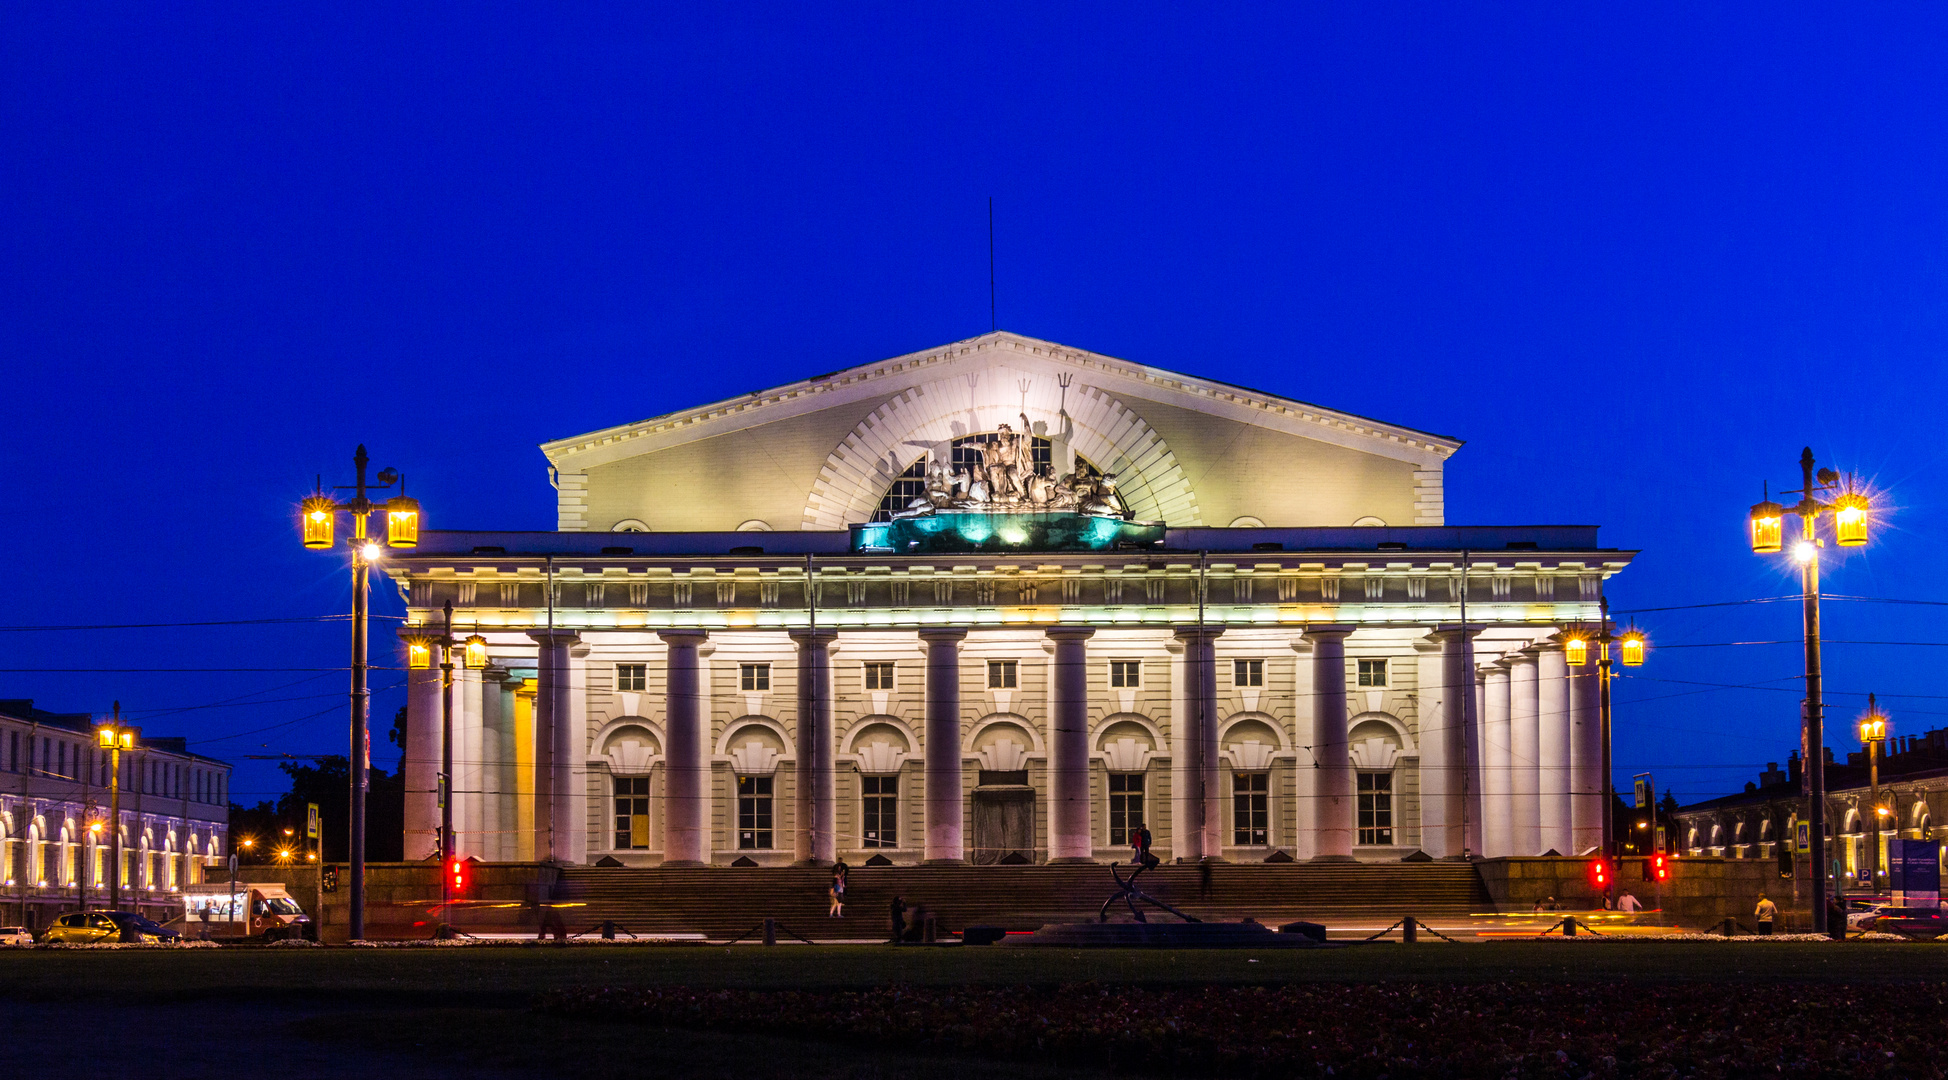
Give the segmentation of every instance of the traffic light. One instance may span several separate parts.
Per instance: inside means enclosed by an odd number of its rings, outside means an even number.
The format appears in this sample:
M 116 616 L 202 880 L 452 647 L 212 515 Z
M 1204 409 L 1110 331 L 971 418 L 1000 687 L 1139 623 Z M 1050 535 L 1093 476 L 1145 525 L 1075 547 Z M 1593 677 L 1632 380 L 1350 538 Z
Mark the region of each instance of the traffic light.
M 1669 880 L 1670 873 L 1668 858 L 1664 853 L 1660 852 L 1652 856 L 1649 864 L 1652 868 L 1655 881 L 1661 883 Z
M 336 866 L 327 865 L 322 868 L 322 890 L 327 893 L 335 893 L 338 888 L 338 872 Z
M 471 867 L 468 860 L 455 856 L 448 861 L 446 872 L 448 885 L 452 894 L 456 896 L 464 896 L 471 886 Z
M 1599 892 L 1607 893 L 1611 883 L 1611 872 L 1606 859 L 1600 857 L 1591 861 L 1588 867 L 1589 880 L 1593 889 Z

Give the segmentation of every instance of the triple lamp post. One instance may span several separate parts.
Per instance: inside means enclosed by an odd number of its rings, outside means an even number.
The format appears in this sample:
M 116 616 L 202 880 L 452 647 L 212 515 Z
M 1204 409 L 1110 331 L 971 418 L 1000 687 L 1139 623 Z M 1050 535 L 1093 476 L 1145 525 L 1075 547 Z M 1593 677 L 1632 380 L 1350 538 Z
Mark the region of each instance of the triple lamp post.
M 1764 555 L 1783 551 L 1783 519 L 1788 512 L 1800 518 L 1799 538 L 1793 545 L 1792 556 L 1801 566 L 1805 668 L 1805 700 L 1802 725 L 1802 781 L 1809 804 L 1806 820 L 1811 874 L 1812 925 L 1815 933 L 1827 933 L 1827 879 L 1820 612 L 1819 601 L 1819 551 L 1826 544 L 1817 527 L 1822 516 L 1831 516 L 1834 543 L 1841 547 L 1856 547 L 1867 543 L 1870 501 L 1856 489 L 1854 480 L 1829 469 L 1816 469 L 1811 448 L 1804 448 L 1799 462 L 1803 476 L 1799 502 L 1788 508 L 1768 498 L 1750 509 L 1749 523 L 1752 551 Z
M 301 505 L 301 528 L 304 547 L 316 550 L 333 549 L 336 515 L 343 513 L 351 516 L 353 528 L 349 543 L 352 574 L 351 738 L 348 937 L 360 941 L 364 932 L 366 797 L 369 786 L 370 758 L 368 664 L 369 568 L 381 559 L 386 548 L 411 549 L 417 546 L 420 524 L 420 504 L 404 495 L 404 478 L 396 469 L 383 469 L 371 485 L 365 475 L 370 460 L 362 443 L 355 452 L 356 483 L 350 486 L 354 497 L 342 501 L 324 493 L 321 485 Z M 368 533 L 368 516 L 383 509 L 387 533 L 383 544 Z M 381 504 L 368 497 L 368 488 L 388 488 L 398 484 L 400 493 Z
M 108 829 L 110 835 L 109 910 L 120 910 L 120 896 L 122 876 L 121 841 L 122 830 L 119 811 L 120 775 L 120 758 L 123 750 L 136 751 L 141 728 L 124 725 L 119 714 L 119 702 L 115 702 L 112 719 L 94 728 L 99 747 L 110 752 L 110 805 Z M 101 823 L 91 823 L 90 831 L 99 834 Z M 84 896 L 81 907 L 87 907 Z M 86 874 L 81 879 L 85 885 Z

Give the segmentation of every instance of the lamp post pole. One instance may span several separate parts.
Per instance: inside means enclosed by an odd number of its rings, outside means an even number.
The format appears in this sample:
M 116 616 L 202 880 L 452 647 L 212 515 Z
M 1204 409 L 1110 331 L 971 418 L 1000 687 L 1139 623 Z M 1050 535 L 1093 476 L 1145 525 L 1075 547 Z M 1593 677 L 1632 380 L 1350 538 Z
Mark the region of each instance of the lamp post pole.
M 1569 666 L 1580 668 L 1587 663 L 1590 645 L 1596 646 L 1596 674 L 1598 682 L 1598 717 L 1600 742 L 1601 852 L 1611 868 L 1607 876 L 1606 897 L 1613 907 L 1617 890 L 1617 868 L 1621 853 L 1621 840 L 1615 833 L 1613 808 L 1614 804 L 1612 682 L 1615 676 L 1611 645 L 1619 645 L 1618 658 L 1624 666 L 1641 666 L 1648 642 L 1644 633 L 1632 626 L 1617 635 L 1609 619 L 1607 597 L 1600 601 L 1600 622 L 1594 632 L 1579 630 L 1571 634 L 1565 643 Z
M 119 814 L 120 768 L 120 756 L 123 740 L 117 700 L 114 704 L 113 719 L 106 738 L 111 751 L 109 828 L 111 845 L 109 883 L 109 910 L 120 910 L 121 858 L 121 823 Z
M 352 498 L 342 503 L 318 490 L 302 503 L 301 530 L 304 546 L 316 550 L 332 549 L 335 518 L 341 512 L 351 515 L 352 627 L 350 708 L 350 805 L 348 931 L 350 941 L 363 939 L 365 903 L 366 800 L 369 789 L 370 758 L 368 661 L 369 573 L 384 551 L 377 538 L 368 536 L 369 515 L 383 508 L 386 516 L 385 546 L 410 549 L 418 544 L 419 504 L 404 495 L 403 477 L 394 469 L 382 469 L 373 484 L 367 481 L 368 453 L 361 443 L 354 454 L 356 477 Z M 387 488 L 398 484 L 401 494 L 376 505 L 368 495 L 370 488 Z
M 1763 554 L 1780 552 L 1783 548 L 1782 519 L 1789 512 L 1801 519 L 1801 536 L 1792 549 L 1794 558 L 1801 564 L 1806 697 L 1802 723 L 1803 784 L 1808 803 L 1807 818 L 1813 931 L 1827 933 L 1828 872 L 1825 829 L 1825 795 L 1820 607 L 1820 550 L 1824 543 L 1817 534 L 1820 515 L 1832 513 L 1834 539 L 1840 547 L 1860 546 L 1867 540 L 1869 499 L 1855 491 L 1850 478 L 1832 502 L 1820 501 L 1818 494 L 1842 488 L 1842 476 L 1830 469 L 1815 470 L 1815 459 L 1809 446 L 1799 458 L 1802 477 L 1801 500 L 1790 508 L 1767 499 L 1751 507 L 1750 524 L 1753 551 Z
M 1886 719 L 1878 712 L 1875 694 L 1869 693 L 1868 716 L 1860 723 L 1862 740 L 1866 745 L 1870 774 L 1870 799 L 1868 831 L 1869 839 L 1868 881 L 1871 895 L 1879 895 L 1881 868 L 1880 818 L 1881 810 L 1878 777 L 1878 749 L 1887 736 Z
M 455 853 L 453 821 L 453 719 L 452 604 L 449 600 L 444 607 L 444 623 L 441 643 L 441 770 L 438 783 L 441 817 L 439 839 L 441 893 L 441 921 L 450 921 L 451 884 L 451 866 Z

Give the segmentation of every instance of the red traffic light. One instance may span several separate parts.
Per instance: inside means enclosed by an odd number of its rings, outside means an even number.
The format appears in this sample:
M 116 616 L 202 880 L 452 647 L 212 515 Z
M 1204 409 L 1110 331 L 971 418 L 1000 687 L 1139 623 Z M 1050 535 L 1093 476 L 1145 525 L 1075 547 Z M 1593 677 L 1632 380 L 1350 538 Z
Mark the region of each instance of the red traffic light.
M 1591 861 L 1588 867 L 1589 880 L 1594 889 L 1607 892 L 1611 882 L 1611 872 L 1606 859 L 1598 858 Z
M 447 882 L 451 892 L 457 895 L 467 892 L 471 884 L 471 867 L 468 860 L 457 857 L 449 860 L 446 868 Z
M 1663 882 L 1669 879 L 1670 871 L 1666 854 L 1658 853 L 1652 857 L 1654 879 L 1659 882 Z

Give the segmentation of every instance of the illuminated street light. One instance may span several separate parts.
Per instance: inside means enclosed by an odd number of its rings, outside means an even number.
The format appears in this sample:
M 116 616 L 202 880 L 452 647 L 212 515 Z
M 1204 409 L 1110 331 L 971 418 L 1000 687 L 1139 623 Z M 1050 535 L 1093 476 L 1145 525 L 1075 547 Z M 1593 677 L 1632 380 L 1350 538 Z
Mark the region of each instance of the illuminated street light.
M 1802 524 L 1791 555 L 1801 568 L 1805 654 L 1805 696 L 1802 737 L 1806 794 L 1808 799 L 1809 861 L 1813 869 L 1811 887 L 1812 926 L 1815 933 L 1827 933 L 1827 889 L 1821 645 L 1819 591 L 1820 517 L 1831 513 L 1835 544 L 1851 548 L 1867 543 L 1871 505 L 1868 497 L 1857 490 L 1853 477 L 1844 477 L 1830 469 L 1815 469 L 1815 459 L 1809 446 L 1802 451 L 1800 500 L 1788 508 L 1769 499 L 1752 507 L 1749 517 L 1753 552 L 1768 555 L 1781 551 L 1781 522 L 1787 513 L 1798 515 Z
M 1614 677 L 1611 656 L 1611 644 L 1617 644 L 1622 664 L 1634 667 L 1643 663 L 1647 646 L 1647 636 L 1632 625 L 1621 634 L 1613 634 L 1605 600 L 1600 628 L 1594 632 L 1577 631 L 1565 639 L 1565 657 L 1569 665 L 1580 668 L 1588 663 L 1591 643 L 1597 646 L 1597 671 L 1599 691 L 1599 720 L 1602 749 L 1602 844 L 1605 855 L 1613 861 L 1620 856 L 1611 809 L 1615 800 L 1612 757 L 1612 708 L 1611 683 Z M 1610 901 L 1614 901 L 1614 877 L 1610 882 Z M 1637 829 L 1648 829 L 1647 823 L 1638 822 Z
M 109 821 L 111 850 L 110 891 L 110 910 L 119 910 L 122 872 L 121 857 L 121 834 L 119 810 L 120 777 L 121 771 L 120 758 L 123 751 L 135 751 L 141 729 L 124 725 L 121 720 L 118 700 L 114 705 L 111 720 L 95 728 L 99 748 L 110 751 L 110 783 L 111 795 Z
M 327 550 L 334 546 L 334 523 L 337 513 L 349 514 L 352 522 L 351 551 L 353 595 L 351 689 L 350 852 L 348 933 L 351 940 L 362 940 L 364 931 L 366 798 L 370 780 L 368 657 L 369 568 L 383 557 L 387 548 L 410 549 L 417 545 L 421 522 L 420 504 L 405 495 L 403 476 L 395 469 L 380 470 L 375 483 L 368 484 L 366 473 L 369 462 L 365 446 L 359 445 L 354 457 L 356 476 L 352 498 L 341 501 L 318 490 L 301 503 L 301 532 L 305 548 Z M 370 515 L 383 509 L 385 516 L 385 543 L 368 534 Z M 398 485 L 398 494 L 380 505 L 369 498 L 368 490 L 388 488 Z M 416 658 L 409 649 L 409 666 L 425 666 L 412 663 Z
M 1882 816 L 1892 816 L 1889 810 L 1881 805 L 1878 777 L 1878 762 L 1880 745 L 1888 738 L 1890 725 L 1887 717 L 1878 710 L 1876 696 L 1870 693 L 1867 713 L 1858 724 L 1859 735 L 1867 750 L 1870 773 L 1870 806 L 1873 811 L 1868 816 L 1869 840 L 1869 886 L 1877 892 L 1881 874 L 1880 833 Z

